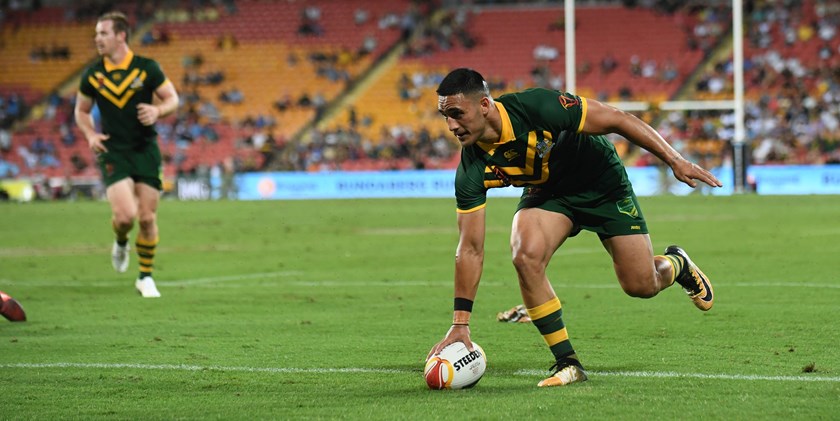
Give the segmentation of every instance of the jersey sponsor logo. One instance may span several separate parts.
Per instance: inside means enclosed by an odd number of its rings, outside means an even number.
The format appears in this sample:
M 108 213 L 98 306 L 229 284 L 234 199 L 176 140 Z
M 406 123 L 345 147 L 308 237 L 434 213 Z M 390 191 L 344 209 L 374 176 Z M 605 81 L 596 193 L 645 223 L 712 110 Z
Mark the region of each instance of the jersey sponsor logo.
M 634 230 L 641 230 L 641 226 L 637 225 L 633 225 L 629 227 L 631 228 L 629 229 Z
M 509 161 L 511 161 L 516 158 L 519 157 L 519 153 L 517 151 L 513 150 L 508 150 L 503 153 L 503 154 L 505 158 Z
M 576 106 L 580 104 L 579 100 L 573 97 L 569 97 L 564 94 L 563 94 L 558 97 L 558 99 L 560 103 L 564 108 L 564 109 L 568 109 L 571 107 Z

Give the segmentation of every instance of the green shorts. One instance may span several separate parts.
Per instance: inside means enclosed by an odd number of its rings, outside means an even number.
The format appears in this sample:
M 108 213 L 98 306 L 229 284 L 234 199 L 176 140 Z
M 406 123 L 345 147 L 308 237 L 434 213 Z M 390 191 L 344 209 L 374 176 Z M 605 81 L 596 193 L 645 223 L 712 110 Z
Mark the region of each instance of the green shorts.
M 135 182 L 146 184 L 159 190 L 162 190 L 162 162 L 160 150 L 156 142 L 150 142 L 138 149 L 123 151 L 112 150 L 98 155 L 98 162 L 105 184 L 109 186 L 119 181 L 131 177 Z
M 524 190 L 517 210 L 525 208 L 537 208 L 566 215 L 573 223 L 572 236 L 577 235 L 581 230 L 585 230 L 597 233 L 601 240 L 616 236 L 648 233 L 647 225 L 636 197 L 631 187 L 627 186 L 613 193 L 594 200 L 593 196 L 586 197 L 557 195 L 544 193 L 542 189 L 527 186 Z

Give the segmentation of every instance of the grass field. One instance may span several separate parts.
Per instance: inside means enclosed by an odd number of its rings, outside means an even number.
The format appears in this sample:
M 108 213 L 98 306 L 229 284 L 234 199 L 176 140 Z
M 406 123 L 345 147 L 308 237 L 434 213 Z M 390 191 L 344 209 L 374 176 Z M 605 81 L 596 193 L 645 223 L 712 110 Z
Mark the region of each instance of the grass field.
M 496 323 L 495 314 L 521 301 L 507 246 L 514 199 L 491 199 L 488 209 L 488 239 L 484 274 L 472 320 L 472 338 L 487 351 L 488 373 L 474 389 L 463 391 L 429 391 L 422 378 L 423 360 L 429 348 L 444 335 L 451 319 L 453 255 L 457 240 L 453 200 L 387 200 L 267 202 L 163 202 L 160 211 L 161 240 L 156 263 L 161 299 L 141 299 L 133 289 L 136 255 L 130 273 L 116 274 L 111 270 L 109 211 L 106 202 L 0 204 L 0 289 L 20 300 L 30 319 L 24 323 L 0 322 L 0 419 L 267 419 L 328 418 L 369 419 L 835 419 L 840 416 L 840 289 L 838 256 L 840 232 L 840 197 L 641 197 L 657 253 L 673 242 L 684 246 L 714 282 L 716 307 L 703 314 L 675 287 L 648 301 L 623 295 L 596 235 L 585 233 L 567 242 L 555 256 L 549 275 L 564 305 L 564 317 L 576 349 L 591 373 L 589 382 L 565 388 L 536 388 L 553 360 L 534 326 Z

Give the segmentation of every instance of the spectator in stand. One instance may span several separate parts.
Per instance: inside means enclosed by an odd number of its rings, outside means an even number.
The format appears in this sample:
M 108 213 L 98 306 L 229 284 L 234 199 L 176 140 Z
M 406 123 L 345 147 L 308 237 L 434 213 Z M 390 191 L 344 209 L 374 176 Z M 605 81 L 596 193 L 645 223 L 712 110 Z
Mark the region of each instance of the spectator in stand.
M 284 112 L 293 106 L 292 99 L 290 94 L 287 90 L 278 100 L 274 102 L 273 106 L 276 110 L 280 112 Z
M 676 64 L 673 60 L 669 58 L 663 66 L 661 73 L 661 80 L 668 83 L 676 79 L 679 75 L 678 70 Z
M 617 60 L 615 58 L 612 54 L 613 53 L 609 53 L 603 57 L 600 64 L 601 74 L 605 75 L 609 74 L 617 68 L 618 66 Z
M 200 104 L 198 111 L 199 115 L 204 118 L 212 122 L 218 122 L 221 118 L 221 114 L 216 106 L 211 101 L 207 100 L 203 100 Z
M 17 153 L 21 158 L 26 165 L 27 169 L 33 169 L 37 168 L 38 164 L 38 156 L 30 151 L 25 145 L 19 145 L 17 148 Z
M 206 85 L 212 86 L 216 86 L 221 84 L 225 79 L 225 75 L 222 69 L 216 69 L 209 72 L 204 76 L 203 81 Z
M 58 44 L 53 42 L 49 50 L 49 58 L 55 60 L 61 60 L 65 61 L 70 59 L 70 49 L 68 45 L 64 44 Z
M 300 60 L 297 53 L 295 51 L 291 51 L 287 54 L 286 58 L 286 62 L 287 66 L 291 68 L 296 67 Z
M 657 74 L 657 64 L 656 60 L 652 59 L 648 59 L 643 62 L 641 72 L 641 76 L 645 78 L 654 78 Z
M 88 162 L 78 151 L 74 151 L 70 158 L 70 161 L 74 171 L 77 174 L 81 173 L 88 168 Z
M 62 104 L 62 99 L 56 91 L 52 91 L 47 98 L 45 111 L 44 114 L 44 120 L 50 120 L 54 119 L 58 108 Z
M 316 115 L 315 114 L 315 119 L 318 120 L 321 118 L 328 104 L 325 97 L 323 93 L 319 91 L 312 97 L 312 106 L 314 107 Z
M 31 151 L 37 155 L 40 155 L 46 153 L 50 153 L 54 151 L 54 147 L 50 144 L 41 136 L 37 136 L 33 142 L 31 146 Z
M 42 45 L 34 46 L 30 51 L 29 55 L 30 61 L 34 63 L 44 61 L 49 57 L 46 47 Z
M 26 106 L 21 96 L 17 93 L 13 91 L 5 100 L 5 117 L 2 123 L 2 126 L 7 126 L 8 124 L 21 118 L 26 114 L 25 110 Z
M 312 100 L 308 93 L 309 92 L 303 91 L 297 101 L 297 106 L 303 108 L 307 108 L 312 106 Z
M 637 55 L 633 54 L 630 59 L 629 67 L 630 75 L 633 77 L 640 77 L 642 74 L 641 62 L 641 58 Z
M 368 33 L 363 40 L 362 44 L 357 51 L 357 55 L 361 58 L 370 54 L 375 50 L 377 46 L 377 42 L 376 38 L 373 33 Z
M 217 45 L 217 49 L 225 51 L 233 50 L 237 48 L 239 43 L 237 39 L 234 34 L 228 32 L 223 34 L 218 37 L 216 47 Z
M 146 32 L 141 40 L 141 44 L 146 45 L 168 45 L 171 38 L 168 30 L 164 27 L 154 26 L 151 30 Z
M 315 36 L 317 37 L 323 35 L 324 30 L 320 22 L 321 16 L 321 9 L 317 6 L 308 6 L 303 9 L 301 17 L 301 22 L 298 28 L 298 34 L 304 36 Z
M 370 16 L 370 12 L 363 8 L 357 8 L 354 12 L 354 23 L 358 26 L 363 25 L 369 21 Z
M 234 104 L 234 105 L 243 103 L 244 98 L 244 94 L 235 86 L 230 89 L 221 93 L 219 99 L 223 102 L 229 104 Z
M 0 127 L 0 153 L 4 154 L 10 152 L 12 148 L 12 140 L 11 131 L 8 129 Z
M 15 163 L 8 161 L 0 154 L 0 180 L 9 178 L 13 178 L 17 177 L 20 173 L 20 169 Z

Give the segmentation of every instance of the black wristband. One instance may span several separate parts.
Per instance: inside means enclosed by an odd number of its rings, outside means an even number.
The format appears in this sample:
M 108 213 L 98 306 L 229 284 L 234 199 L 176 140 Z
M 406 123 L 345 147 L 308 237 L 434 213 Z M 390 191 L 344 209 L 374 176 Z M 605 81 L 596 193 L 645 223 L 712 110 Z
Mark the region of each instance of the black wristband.
M 454 311 L 464 311 L 471 312 L 473 307 L 473 301 L 465 298 L 457 297 L 454 300 Z

